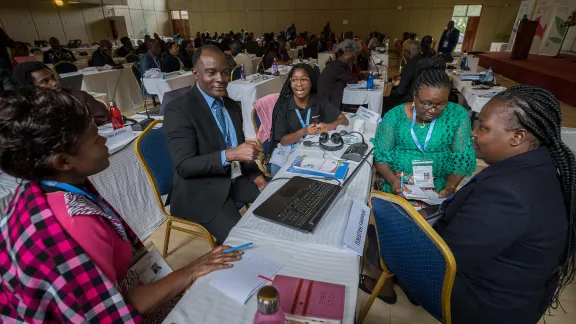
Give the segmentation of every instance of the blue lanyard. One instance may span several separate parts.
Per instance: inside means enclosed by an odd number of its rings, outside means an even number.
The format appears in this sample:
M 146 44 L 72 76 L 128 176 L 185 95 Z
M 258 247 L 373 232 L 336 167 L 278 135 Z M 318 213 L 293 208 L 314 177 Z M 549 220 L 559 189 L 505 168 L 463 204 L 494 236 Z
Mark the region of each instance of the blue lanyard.
M 432 121 L 430 126 L 425 140 L 424 147 L 422 147 L 414 131 L 414 128 L 416 120 L 416 109 L 414 106 L 413 111 L 413 116 L 411 126 L 411 134 L 414 141 L 414 142 L 420 151 L 424 154 L 432 134 L 435 125 L 436 119 Z
M 311 109 L 310 107 L 307 113 L 306 122 L 305 124 L 303 120 L 302 117 L 302 116 L 298 108 L 295 110 L 298 118 L 302 126 L 302 128 L 306 127 L 310 125 L 310 119 Z
M 102 200 L 95 196 L 83 190 L 69 184 L 55 181 L 49 181 L 43 180 L 41 183 L 46 186 L 57 188 L 62 190 L 81 195 L 86 197 L 95 203 L 107 214 L 119 222 L 119 217 L 113 212 L 111 208 L 106 205 Z

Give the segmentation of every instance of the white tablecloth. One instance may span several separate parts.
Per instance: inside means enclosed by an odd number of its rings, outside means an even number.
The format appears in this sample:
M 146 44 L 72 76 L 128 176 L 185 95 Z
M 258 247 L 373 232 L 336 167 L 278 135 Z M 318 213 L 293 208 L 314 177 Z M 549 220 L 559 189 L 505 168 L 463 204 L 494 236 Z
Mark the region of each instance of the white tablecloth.
M 253 210 L 284 184 L 287 180 L 277 180 L 269 184 L 231 232 L 225 243 L 233 246 L 249 242 L 257 244 L 268 244 L 292 254 L 293 258 L 278 274 L 340 284 L 346 287 L 344 319 L 345 324 L 354 322 L 360 268 L 358 256 L 342 249 L 342 240 L 353 198 L 366 201 L 369 191 L 371 172 L 370 167 L 366 162 L 351 184 L 329 210 L 313 234 L 305 234 L 253 216 Z M 213 288 L 209 283 L 213 273 L 196 281 L 165 320 L 164 323 L 185 323 L 194 318 L 194 323 L 216 324 L 223 323 L 251 323 L 256 310 L 256 298 L 252 298 L 244 305 L 239 304 Z M 318 148 L 304 148 L 301 144 L 288 160 L 292 161 L 296 155 L 306 154 L 321 157 L 324 153 Z M 367 122 L 366 140 L 373 136 L 377 125 Z M 280 178 L 295 176 L 285 171 L 288 165 L 285 165 L 275 177 Z M 339 156 L 341 152 L 334 153 Z
M 471 81 L 462 81 L 458 76 L 453 76 L 453 86 L 461 93 L 473 112 L 480 113 L 483 107 L 489 102 L 491 98 L 480 97 L 483 94 L 487 94 L 491 92 L 500 92 L 506 89 L 503 87 L 494 87 L 490 89 L 486 90 L 473 89 Z
M 372 57 L 376 63 L 383 65 L 385 65 L 387 68 L 389 65 L 389 57 L 388 53 L 384 53 L 372 52 Z M 378 63 L 379 60 L 382 63 Z
M 164 95 L 167 92 L 185 87 L 194 85 L 196 80 L 192 72 L 187 72 L 181 75 L 173 74 L 166 77 L 166 79 L 143 79 L 143 85 L 145 86 L 148 93 L 157 95 L 161 103 Z
M 120 70 L 115 69 L 99 71 L 79 71 L 84 77 L 82 83 L 82 90 L 89 92 L 107 93 L 109 100 L 115 100 L 119 108 L 122 112 L 136 109 L 142 107 L 143 102 L 141 93 L 136 80 L 130 68 L 131 64 L 125 64 L 124 69 Z M 68 73 L 59 75 L 63 78 L 74 73 Z
M 89 94 L 95 98 L 101 100 L 107 104 L 105 105 L 109 105 L 108 95 L 107 93 L 103 93 L 89 92 Z
M 562 138 L 565 144 L 576 154 L 576 128 L 567 128 L 563 127 L 562 130 Z
M 332 58 L 332 60 L 335 60 L 335 56 L 333 53 L 329 52 L 321 52 L 319 53 L 318 54 L 318 63 L 320 71 L 323 71 L 326 65 L 326 62 L 330 59 L 328 58 Z
M 359 105 L 368 104 L 368 109 L 382 114 L 383 97 L 385 92 L 386 84 L 383 80 L 375 80 L 375 88 L 371 90 L 363 89 L 355 89 L 347 87 L 344 90 L 342 102 L 344 104 L 348 104 Z
M 292 59 L 298 59 L 298 51 L 300 50 L 296 49 L 289 49 L 287 50 L 289 55 Z
M 227 87 L 229 97 L 237 101 L 239 101 L 242 107 L 243 125 L 244 134 L 246 138 L 255 138 L 256 134 L 252 122 L 252 116 L 253 104 L 256 100 L 273 93 L 279 93 L 283 84 L 280 77 L 265 76 L 269 78 L 268 79 L 255 82 L 236 80 L 229 83 Z

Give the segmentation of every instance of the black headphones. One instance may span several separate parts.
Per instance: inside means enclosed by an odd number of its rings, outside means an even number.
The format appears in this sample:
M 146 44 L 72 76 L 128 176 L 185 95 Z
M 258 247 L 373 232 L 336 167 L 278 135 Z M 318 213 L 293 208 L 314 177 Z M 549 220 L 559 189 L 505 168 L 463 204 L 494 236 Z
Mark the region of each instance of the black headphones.
M 327 151 L 337 151 L 341 149 L 344 145 L 344 142 L 340 133 L 333 133 L 330 137 L 328 133 L 324 132 L 320 134 L 319 143 L 319 147 L 324 150 Z M 327 144 L 329 139 L 330 139 L 332 143 L 337 145 L 325 145 Z

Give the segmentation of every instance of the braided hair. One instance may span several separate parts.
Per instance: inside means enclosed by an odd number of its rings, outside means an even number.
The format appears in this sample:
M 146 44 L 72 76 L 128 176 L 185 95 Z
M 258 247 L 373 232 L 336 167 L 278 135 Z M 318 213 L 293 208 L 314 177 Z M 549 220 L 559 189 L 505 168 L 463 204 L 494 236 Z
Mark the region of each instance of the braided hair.
M 510 114 L 506 125 L 508 129 L 517 129 L 522 127 L 526 129 L 536 137 L 539 144 L 547 147 L 558 171 L 560 179 L 566 207 L 568 214 L 568 246 L 564 262 L 556 267 L 550 277 L 555 288 L 548 297 L 548 307 L 557 308 L 562 290 L 573 281 L 576 273 L 576 160 L 574 155 L 561 139 L 561 111 L 559 103 L 551 92 L 532 85 L 518 85 L 496 95 L 493 100 L 501 100 L 508 106 L 513 108 L 514 114 Z
M 416 70 L 416 80 L 413 85 L 414 89 L 413 93 L 417 93 L 421 87 L 444 88 L 451 88 L 451 82 L 448 76 L 445 71 L 446 65 L 445 61 L 441 58 L 434 59 L 430 58 L 428 59 L 422 59 L 417 63 Z
M 309 64 L 305 63 L 299 63 L 292 68 L 288 75 L 288 77 L 282 88 L 277 101 L 275 104 L 273 111 L 272 126 L 270 144 L 271 142 L 270 149 L 273 150 L 276 146 L 276 144 L 281 140 L 275 138 L 275 130 L 274 128 L 276 119 L 278 112 L 283 104 L 287 102 L 293 95 L 293 93 L 290 80 L 293 74 L 296 69 L 304 69 L 309 76 L 311 83 L 311 87 L 310 94 L 314 94 L 317 93 L 317 77 L 313 69 Z

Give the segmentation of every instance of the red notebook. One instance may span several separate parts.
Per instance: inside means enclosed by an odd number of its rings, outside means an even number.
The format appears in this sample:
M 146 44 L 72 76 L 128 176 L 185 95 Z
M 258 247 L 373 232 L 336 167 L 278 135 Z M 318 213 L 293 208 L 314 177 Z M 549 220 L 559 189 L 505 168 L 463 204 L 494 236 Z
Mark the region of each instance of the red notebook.
M 274 279 L 272 285 L 279 290 L 280 298 L 280 306 L 284 313 L 309 318 L 343 321 L 345 297 L 345 287 L 341 285 L 278 275 Z

